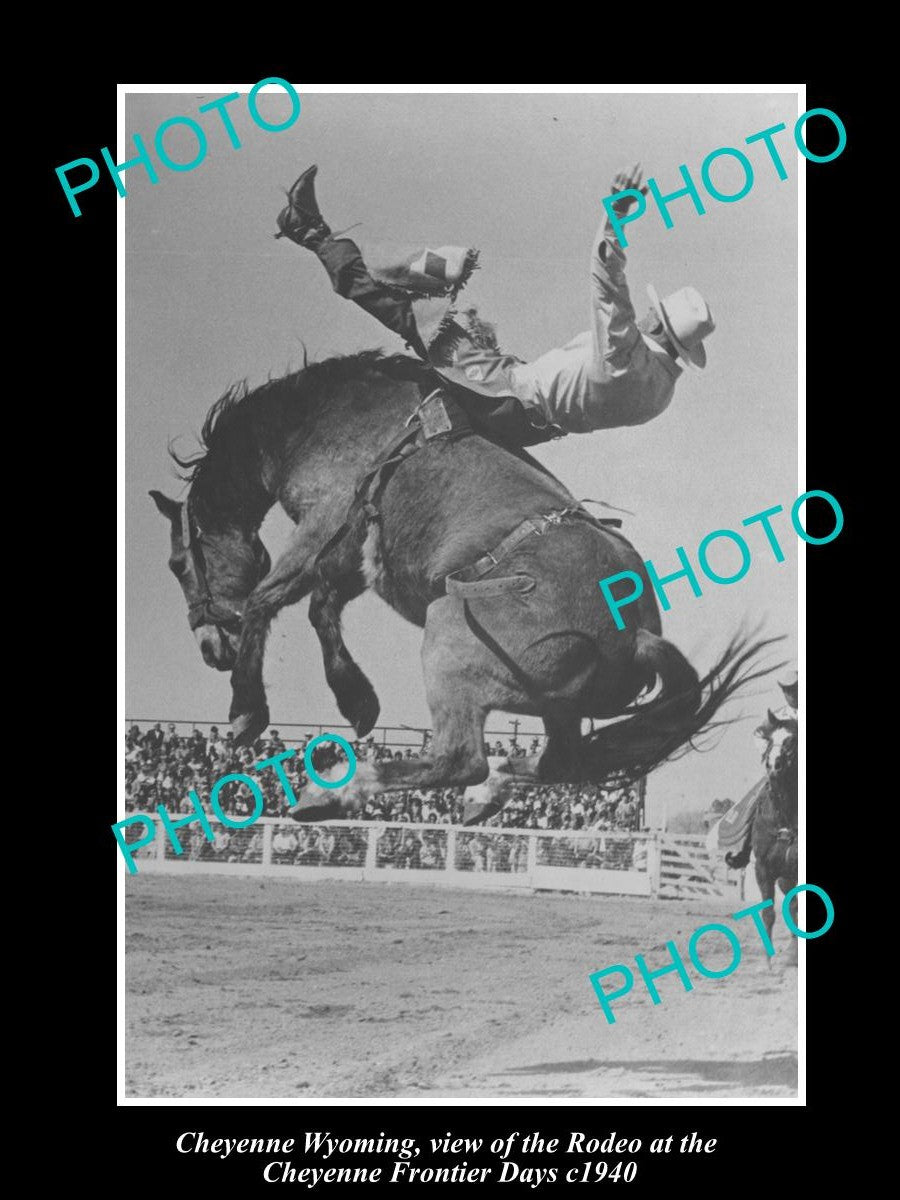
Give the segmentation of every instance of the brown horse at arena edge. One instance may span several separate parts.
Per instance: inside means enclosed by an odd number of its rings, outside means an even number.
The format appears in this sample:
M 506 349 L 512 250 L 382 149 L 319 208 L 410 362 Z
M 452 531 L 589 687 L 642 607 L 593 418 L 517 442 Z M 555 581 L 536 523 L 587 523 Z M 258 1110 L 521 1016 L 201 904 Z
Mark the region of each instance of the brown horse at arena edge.
M 369 586 L 406 619 L 424 628 L 422 663 L 434 734 L 428 758 L 367 764 L 373 791 L 393 787 L 471 785 L 488 777 L 482 731 L 493 709 L 542 717 L 549 738 L 541 759 L 514 759 L 509 768 L 544 781 L 635 779 L 685 749 L 714 726 L 721 706 L 741 686 L 769 672 L 757 666 L 759 653 L 773 641 L 737 636 L 702 680 L 677 648 L 662 637 L 659 612 L 649 584 L 620 631 L 599 595 L 598 580 L 627 569 L 646 577 L 642 559 L 618 530 L 569 515 L 580 507 L 569 492 L 534 460 L 477 434 L 429 440 L 398 464 L 379 492 L 377 520 L 356 495 L 360 480 L 402 433 L 421 403 L 426 368 L 407 357 L 365 353 L 311 365 L 253 390 L 233 389 L 212 407 L 202 430 L 204 451 L 188 463 L 190 487 L 183 504 L 151 493 L 171 524 L 171 564 L 188 602 L 190 622 L 208 664 L 233 671 L 231 718 L 236 740 L 250 742 L 269 722 L 261 669 L 268 628 L 279 610 L 311 594 L 310 617 L 322 643 L 327 677 L 343 713 L 363 736 L 378 716 L 375 692 L 341 641 L 339 618 L 344 605 Z M 529 518 L 535 526 L 484 578 L 518 580 L 513 587 L 466 598 L 447 593 L 446 577 L 472 564 Z M 278 502 L 297 525 L 272 570 L 257 532 L 265 513 Z M 617 720 L 582 737 L 581 718 Z M 349 512 L 347 535 L 320 553 Z
M 767 784 L 762 793 L 753 817 L 752 836 L 755 875 L 762 899 L 774 901 L 761 914 L 768 936 L 771 940 L 775 917 L 774 897 L 776 884 L 785 895 L 798 883 L 798 746 L 796 721 L 779 719 L 769 710 L 768 739 L 763 759 L 767 774 Z M 797 926 L 797 897 L 793 896 L 790 906 L 793 923 Z M 797 961 L 796 937 L 793 942 L 792 963 Z M 733 865 L 744 865 L 740 858 Z

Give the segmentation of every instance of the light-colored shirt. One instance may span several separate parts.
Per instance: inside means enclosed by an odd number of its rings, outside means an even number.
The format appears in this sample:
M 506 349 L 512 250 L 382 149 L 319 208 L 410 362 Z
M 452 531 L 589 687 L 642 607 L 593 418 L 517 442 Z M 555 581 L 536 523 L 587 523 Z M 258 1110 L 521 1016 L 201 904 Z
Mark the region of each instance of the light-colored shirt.
M 624 272 L 625 256 L 604 224 L 596 236 L 591 254 L 591 327 L 561 348 L 550 351 L 534 361 L 512 367 L 510 375 L 519 398 L 527 405 L 539 407 L 544 418 L 567 432 L 584 433 L 599 429 L 641 424 L 660 414 L 669 404 L 682 369 L 664 349 L 638 329 Z
M 798 710 L 788 703 L 773 711 L 773 715 L 777 721 L 786 722 L 798 722 Z M 768 741 L 774 727 L 770 725 L 768 715 L 761 725 L 754 730 L 754 736 L 763 740 Z

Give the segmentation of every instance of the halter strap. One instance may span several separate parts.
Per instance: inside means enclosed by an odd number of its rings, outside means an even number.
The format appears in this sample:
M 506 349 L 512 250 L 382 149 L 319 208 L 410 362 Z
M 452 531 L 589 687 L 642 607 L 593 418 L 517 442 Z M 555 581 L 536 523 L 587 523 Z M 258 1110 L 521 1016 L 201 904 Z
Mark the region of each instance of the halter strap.
M 211 591 L 205 571 L 200 543 L 203 533 L 196 525 L 196 539 L 189 505 L 190 495 L 189 491 L 182 504 L 182 542 L 194 572 L 200 595 L 188 607 L 188 619 L 191 630 L 211 624 L 231 632 L 239 632 L 243 621 L 242 611 L 216 600 Z

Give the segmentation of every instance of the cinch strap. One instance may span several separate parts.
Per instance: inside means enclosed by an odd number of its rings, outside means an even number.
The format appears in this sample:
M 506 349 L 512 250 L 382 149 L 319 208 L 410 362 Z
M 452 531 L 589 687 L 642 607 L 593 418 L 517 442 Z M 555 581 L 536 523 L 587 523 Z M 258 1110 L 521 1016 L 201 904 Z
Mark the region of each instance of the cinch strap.
M 519 591 L 531 591 L 535 585 L 534 580 L 525 575 L 513 576 L 489 581 L 495 590 L 486 590 L 485 583 L 478 583 L 481 577 L 500 565 L 522 542 L 532 535 L 541 535 L 554 526 L 576 517 L 594 523 L 590 515 L 579 510 L 577 505 L 524 520 L 493 549 L 470 565 L 446 575 L 447 594 L 470 595 L 490 595 L 512 590 Z M 531 586 L 527 587 L 517 581 L 528 580 Z M 478 582 L 477 588 L 472 588 Z
M 482 598 L 495 596 L 509 592 L 527 593 L 535 588 L 536 582 L 530 575 L 520 574 L 493 579 L 468 581 L 456 578 L 461 572 L 455 572 L 448 575 L 445 580 L 447 594 L 468 598 Z
M 448 440 L 460 438 L 472 433 L 472 428 L 461 407 L 444 395 L 440 389 L 434 389 L 426 395 L 405 423 L 405 429 L 383 454 L 382 459 L 366 472 L 356 489 L 345 520 L 316 554 L 315 563 L 319 562 L 342 541 L 352 527 L 357 510 L 361 505 L 368 522 L 378 521 L 380 515 L 377 506 L 377 502 L 393 471 L 416 450 L 429 441 L 441 438 Z M 419 386 L 424 393 L 424 385 Z

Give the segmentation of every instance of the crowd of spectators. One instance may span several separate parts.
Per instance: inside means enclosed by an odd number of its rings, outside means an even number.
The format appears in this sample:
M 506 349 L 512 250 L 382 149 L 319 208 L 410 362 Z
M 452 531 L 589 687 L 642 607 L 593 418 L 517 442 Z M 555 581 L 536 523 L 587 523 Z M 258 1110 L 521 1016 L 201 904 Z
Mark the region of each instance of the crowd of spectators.
M 585 829 L 635 831 L 640 828 L 641 811 L 637 793 L 633 788 L 606 790 L 595 785 L 573 784 L 557 784 L 544 786 L 517 788 L 494 822 L 502 827 L 559 830 L 580 830 Z
M 249 747 L 236 747 L 230 730 L 223 734 L 213 725 L 207 735 L 195 727 L 189 734 L 177 734 L 175 724 L 169 723 L 165 729 L 158 723 L 144 731 L 133 723 L 126 733 L 125 778 L 125 806 L 128 811 L 154 812 L 160 803 L 171 813 L 187 813 L 193 809 L 189 794 L 193 789 L 204 803 L 217 780 L 229 773 L 248 773 L 251 765 L 287 749 L 276 728 Z M 264 816 L 283 816 L 291 807 L 273 770 L 259 772 L 258 780 L 265 797 Z M 226 813 L 237 818 L 253 813 L 253 800 L 246 788 L 237 783 L 225 785 L 219 794 L 219 802 Z M 302 753 L 284 761 L 283 765 L 297 796 L 307 781 Z M 319 756 L 319 749 L 327 752 L 331 746 L 323 746 L 313 751 L 313 763 L 323 770 L 325 754 Z
M 192 812 L 191 790 L 205 803 L 215 782 L 228 773 L 248 773 L 251 765 L 282 752 L 288 747 L 275 727 L 249 747 L 235 747 L 232 733 L 211 726 L 207 734 L 196 728 L 180 735 L 173 723 L 158 724 L 143 730 L 133 723 L 126 733 L 125 780 L 125 806 L 128 811 L 154 812 L 160 803 L 172 814 Z M 565 830 L 634 830 L 640 828 L 641 808 L 636 792 L 630 788 L 613 791 L 593 785 L 561 784 L 517 787 L 503 809 L 484 823 L 499 828 Z M 459 825 L 463 823 L 464 801 L 462 788 L 408 789 L 378 794 L 365 803 L 358 819 L 408 824 Z M 427 751 L 430 734 L 424 733 L 421 747 L 396 748 L 377 742 L 374 737 L 353 744 L 358 761 L 416 758 Z M 273 770 L 255 773 L 264 795 L 264 816 L 288 816 L 290 804 Z M 224 786 L 217 796 L 224 812 L 238 820 L 253 813 L 253 800 L 245 786 L 235 783 Z M 313 734 L 296 743 L 297 754 L 282 763 L 297 797 L 307 782 L 302 755 Z M 507 746 L 499 740 L 484 746 L 489 755 L 517 757 L 540 752 L 542 742 L 535 737 L 528 748 L 514 737 Z M 316 771 L 324 771 L 344 756 L 332 742 L 315 747 L 312 757 Z M 308 839 L 291 850 L 292 862 L 304 855 L 356 854 L 351 848 L 321 848 Z M 407 857 L 432 858 L 434 853 L 422 839 Z M 511 838 L 511 857 L 519 839 Z

